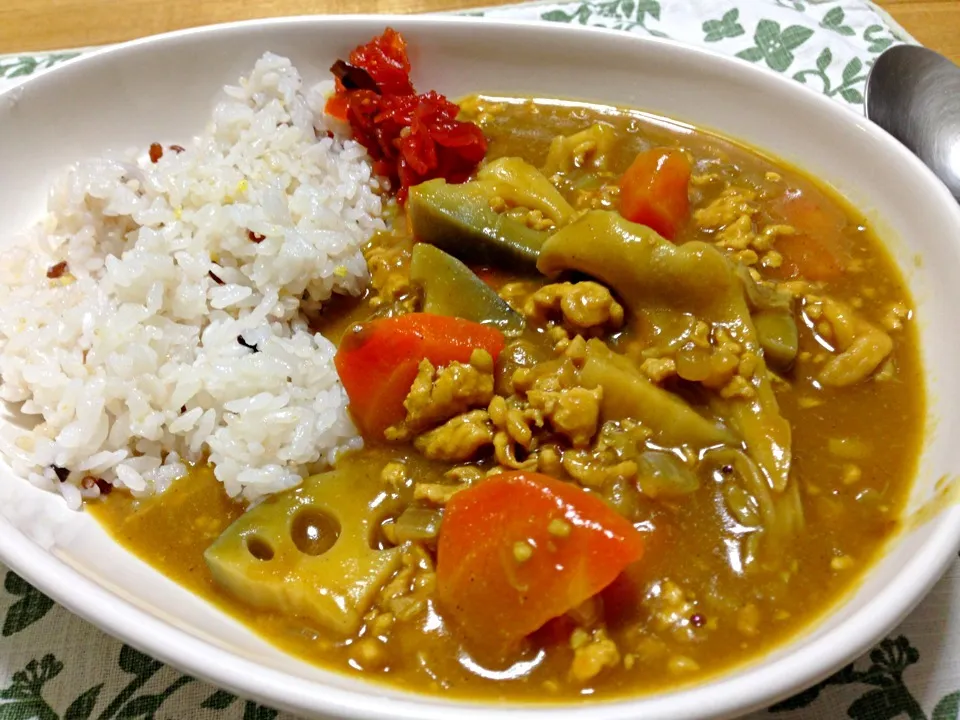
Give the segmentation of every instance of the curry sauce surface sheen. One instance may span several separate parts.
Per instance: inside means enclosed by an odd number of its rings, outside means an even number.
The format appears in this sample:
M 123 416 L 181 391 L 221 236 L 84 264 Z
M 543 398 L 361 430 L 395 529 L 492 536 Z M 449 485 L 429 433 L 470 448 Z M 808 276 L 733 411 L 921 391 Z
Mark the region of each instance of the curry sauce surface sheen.
M 644 560 L 603 593 L 606 630 L 621 650 L 617 665 L 581 683 L 572 676 L 573 641 L 553 625 L 536 634 L 510 667 L 486 667 L 471 658 L 459 633 L 430 599 L 410 620 L 393 623 L 385 650 L 369 651 L 370 630 L 350 639 L 337 638 L 304 619 L 253 608 L 224 592 L 213 580 L 202 553 L 244 510 L 227 497 L 209 468 L 197 468 L 159 497 L 138 501 L 119 491 L 88 508 L 120 544 L 170 578 L 234 616 L 283 649 L 307 661 L 420 691 L 489 699 L 510 698 L 542 701 L 587 695 L 603 697 L 659 691 L 698 681 L 772 650 L 806 628 L 851 589 L 897 529 L 917 461 L 924 420 L 924 399 L 917 337 L 913 324 L 904 317 L 885 371 L 892 377 L 839 388 L 822 387 L 813 382 L 825 351 L 815 323 L 799 324 L 799 354 L 793 367 L 775 387 L 780 409 L 792 428 L 793 462 L 790 481 L 799 487 L 806 526 L 798 538 L 786 548 L 775 572 L 750 573 L 744 569 L 746 547 L 740 527 L 724 505 L 722 472 L 682 498 L 655 502 L 642 497 L 634 508 L 647 541 Z M 770 206 L 787 185 L 842 219 L 844 241 L 856 270 L 826 283 L 829 296 L 859 309 L 869 320 L 879 323 L 891 307 L 911 307 L 907 288 L 894 265 L 861 216 L 805 175 L 721 138 L 633 112 L 524 99 L 470 98 L 464 104 L 464 113 L 477 119 L 490 141 L 488 159 L 516 155 L 539 167 L 545 162 L 554 136 L 575 133 L 600 120 L 617 130 L 609 165 L 597 173 L 572 171 L 564 177 L 563 193 L 571 199 L 588 192 L 602 208 L 604 188 L 624 172 L 637 152 L 652 146 L 680 147 L 693 155 L 698 178 L 716 178 L 690 188 L 693 210 L 709 207 L 731 185 L 749 186 L 756 194 L 759 222 L 775 223 Z M 450 465 L 425 460 L 410 447 L 368 441 L 365 449 L 343 455 L 337 468 L 354 474 L 358 488 L 380 483 L 384 466 L 401 460 L 417 482 L 443 484 Z M 336 341 L 351 323 L 371 316 L 365 299 L 333 301 L 317 328 Z M 716 233 L 690 222 L 675 241 L 716 240 Z M 500 289 L 512 283 L 546 283 L 491 270 L 487 281 Z M 647 331 L 633 322 L 610 342 L 623 349 Z M 396 244 L 396 235 L 373 241 Z M 416 567 L 417 558 L 410 556 L 404 567 Z M 408 503 L 411 489 L 400 491 Z

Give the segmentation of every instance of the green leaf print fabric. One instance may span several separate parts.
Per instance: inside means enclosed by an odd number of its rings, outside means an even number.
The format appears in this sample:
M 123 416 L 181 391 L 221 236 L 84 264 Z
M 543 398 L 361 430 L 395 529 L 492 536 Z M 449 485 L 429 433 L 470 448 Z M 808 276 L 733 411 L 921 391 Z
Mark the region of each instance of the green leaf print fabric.
M 861 112 L 866 77 L 877 55 L 895 43 L 913 40 L 874 6 L 860 2 L 837 2 L 817 0 L 766 0 L 750 2 L 731 0 L 685 0 L 678 2 L 651 0 L 597 0 L 584 3 L 541 3 L 483 11 L 487 17 L 527 19 L 534 13 L 542 20 L 611 28 L 705 47 L 781 73 Z
M 0 566 L 3 588 L 0 592 L 0 720 L 123 720 L 132 718 L 178 720 L 293 720 L 290 716 L 193 679 L 110 637 L 61 608 L 20 577 Z M 877 55 L 894 43 L 913 40 L 876 7 L 858 0 L 596 0 L 572 3 L 540 2 L 470 11 L 466 14 L 502 19 L 535 20 L 604 27 L 701 46 L 771 69 L 809 86 L 856 112 L 862 112 L 865 79 Z M 847 717 L 856 720 L 960 720 L 960 567 L 953 567 L 917 611 L 870 652 L 817 685 L 752 716 L 750 720 L 830 720 Z M 86 52 L 72 50 L 53 53 L 24 53 L 0 57 L 0 90 Z

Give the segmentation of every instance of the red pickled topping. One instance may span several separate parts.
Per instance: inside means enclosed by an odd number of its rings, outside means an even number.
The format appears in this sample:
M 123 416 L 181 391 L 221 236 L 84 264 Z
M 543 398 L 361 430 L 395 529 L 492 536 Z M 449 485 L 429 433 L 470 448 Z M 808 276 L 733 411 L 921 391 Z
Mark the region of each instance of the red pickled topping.
M 409 77 L 411 68 L 406 49 L 406 43 L 400 33 L 388 27 L 381 36 L 373 39 L 365 45 L 358 46 L 349 55 L 350 64 L 366 71 L 376 83 L 382 95 L 414 95 L 414 89 Z
M 486 139 L 477 124 L 456 120 L 460 107 L 434 91 L 417 95 L 409 78 L 410 66 L 405 42 L 400 34 L 389 28 L 381 35 L 350 53 L 350 66 L 339 60 L 332 69 L 336 76 L 336 92 L 327 102 L 326 112 L 349 123 L 355 139 L 367 149 L 374 161 L 374 171 L 389 178 L 399 187 L 397 200 L 404 203 L 409 187 L 433 178 L 443 178 L 453 183 L 465 181 L 484 157 L 487 147 Z M 372 79 L 377 89 L 368 88 L 364 75 Z M 360 69 L 364 74 L 354 73 L 351 69 Z

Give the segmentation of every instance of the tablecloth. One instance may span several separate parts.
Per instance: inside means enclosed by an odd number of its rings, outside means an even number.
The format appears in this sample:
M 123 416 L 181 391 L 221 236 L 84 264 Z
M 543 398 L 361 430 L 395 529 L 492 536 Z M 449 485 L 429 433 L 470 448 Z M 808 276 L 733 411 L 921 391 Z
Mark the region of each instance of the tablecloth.
M 294 720 L 291 716 L 237 697 L 187 676 L 110 637 L 56 605 L 14 573 L 0 566 L 3 588 L 0 594 L 0 720 L 97 720 L 151 719 Z M 865 77 L 878 54 L 894 43 L 914 41 L 882 11 L 862 0 L 594 0 L 586 2 L 541 2 L 469 11 L 473 15 L 601 26 L 703 46 L 765 66 L 815 88 L 855 112 L 862 112 Z M 956 720 L 960 714 L 960 564 L 955 564 L 919 608 L 898 628 L 864 656 L 821 683 L 751 718 L 816 720 L 848 717 L 858 720 Z M 68 51 L 0 56 L 0 88 L 21 81 L 86 51 Z

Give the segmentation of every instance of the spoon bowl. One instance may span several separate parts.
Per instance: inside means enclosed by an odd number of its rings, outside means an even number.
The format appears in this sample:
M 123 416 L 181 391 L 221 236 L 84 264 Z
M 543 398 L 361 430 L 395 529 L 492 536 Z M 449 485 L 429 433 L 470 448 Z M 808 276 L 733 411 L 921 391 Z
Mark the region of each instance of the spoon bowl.
M 901 45 L 889 49 L 878 58 L 868 77 L 866 92 L 866 116 L 895 137 L 923 161 L 948 188 L 956 199 L 960 202 L 960 68 L 942 55 L 921 46 Z

